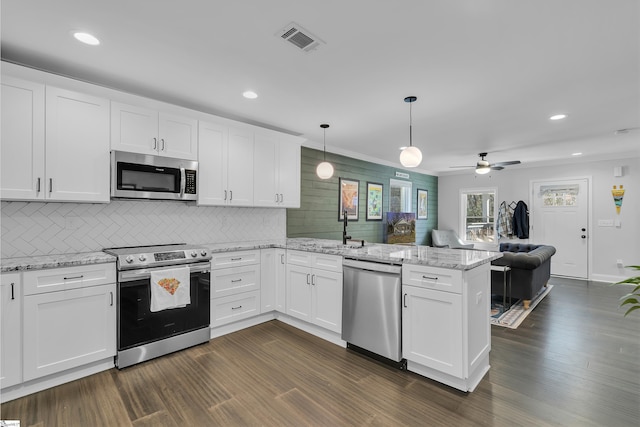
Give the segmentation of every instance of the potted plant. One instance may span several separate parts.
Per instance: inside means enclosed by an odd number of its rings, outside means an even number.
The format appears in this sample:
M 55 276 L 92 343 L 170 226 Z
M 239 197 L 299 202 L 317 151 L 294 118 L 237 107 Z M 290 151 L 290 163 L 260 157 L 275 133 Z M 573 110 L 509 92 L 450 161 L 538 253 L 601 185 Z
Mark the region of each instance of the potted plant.
M 634 284 L 636 285 L 630 293 L 622 297 L 621 300 L 620 307 L 629 306 L 627 310 L 624 315 L 625 316 L 634 311 L 640 308 L 640 276 L 636 276 L 627 279 L 614 284 Z M 632 268 L 636 270 L 640 270 L 640 265 L 634 265 L 632 266 L 627 266 L 627 268 Z

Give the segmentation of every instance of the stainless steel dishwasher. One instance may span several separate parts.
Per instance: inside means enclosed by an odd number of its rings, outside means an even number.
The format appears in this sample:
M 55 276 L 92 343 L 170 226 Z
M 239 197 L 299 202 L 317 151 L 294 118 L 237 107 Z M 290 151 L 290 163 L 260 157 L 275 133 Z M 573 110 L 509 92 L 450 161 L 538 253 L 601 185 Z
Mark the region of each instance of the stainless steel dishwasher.
M 401 265 L 395 265 L 349 259 L 343 259 L 343 282 L 342 339 L 347 342 L 347 347 L 371 357 L 375 358 L 403 369 L 406 369 L 406 361 L 402 358 L 401 337 Z

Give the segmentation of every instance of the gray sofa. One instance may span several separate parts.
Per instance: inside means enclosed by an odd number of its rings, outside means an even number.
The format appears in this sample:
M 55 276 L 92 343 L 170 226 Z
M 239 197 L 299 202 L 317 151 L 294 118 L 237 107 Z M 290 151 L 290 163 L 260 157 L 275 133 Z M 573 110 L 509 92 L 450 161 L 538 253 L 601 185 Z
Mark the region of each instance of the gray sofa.
M 492 265 L 511 267 L 511 298 L 524 300 L 524 309 L 528 309 L 531 299 L 536 296 L 547 283 L 550 277 L 551 258 L 556 252 L 555 247 L 548 245 L 539 245 L 515 243 L 501 243 L 499 247 L 504 256 L 492 262 Z M 500 271 L 491 271 L 491 286 L 492 294 L 499 295 L 504 295 L 504 273 Z

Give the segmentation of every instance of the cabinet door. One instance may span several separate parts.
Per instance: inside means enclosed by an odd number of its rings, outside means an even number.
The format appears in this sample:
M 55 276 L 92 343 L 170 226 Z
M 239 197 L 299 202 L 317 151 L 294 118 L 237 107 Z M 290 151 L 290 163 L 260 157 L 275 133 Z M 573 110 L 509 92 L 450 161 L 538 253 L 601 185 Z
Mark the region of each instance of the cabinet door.
M 300 208 L 300 195 L 301 179 L 300 175 L 301 149 L 299 144 L 288 143 L 281 141 L 278 151 L 278 191 L 280 194 L 280 206 L 290 208 Z
M 280 202 L 280 195 L 276 185 L 277 177 L 277 162 L 276 155 L 278 148 L 278 140 L 275 134 L 268 134 L 256 133 L 255 137 L 254 156 L 257 160 L 254 164 L 254 205 L 259 206 L 272 207 L 277 206 Z
M 109 139 L 109 100 L 52 87 L 46 87 L 46 190 L 48 199 L 62 201 L 110 202 L 110 162 Z
M 2 274 L 0 285 L 0 297 L 1 301 L 0 320 L 1 333 L 0 338 L 0 388 L 3 388 L 22 383 L 22 372 L 21 311 L 20 282 L 20 273 Z
M 275 280 L 275 296 L 276 294 L 275 307 L 276 311 L 286 314 L 286 249 L 276 249 L 276 257 Z
M 30 82 L 2 75 L 1 98 L 1 142 L 0 195 L 2 199 L 12 199 L 35 200 L 44 198 L 44 175 L 45 133 L 44 129 L 45 119 L 45 90 L 44 85 Z
M 238 206 L 253 206 L 253 161 L 254 141 L 252 132 L 243 129 L 231 128 L 229 130 L 228 155 L 228 171 L 227 178 L 229 194 L 228 204 Z
M 461 378 L 463 374 L 463 344 L 462 295 L 408 286 L 403 286 L 402 340 L 403 348 L 403 357 L 409 360 L 451 375 Z
M 293 265 L 287 265 L 286 270 L 286 311 L 288 315 L 310 322 L 312 321 L 311 314 L 312 307 L 311 304 L 312 293 L 311 276 L 311 269 Z
M 192 160 L 197 160 L 197 130 L 198 132 L 197 120 L 177 115 L 160 112 L 159 115 L 158 131 L 159 135 L 159 153 L 164 156 Z
M 312 299 L 312 322 L 317 325 L 341 334 L 342 322 L 342 294 L 343 290 L 342 273 L 333 272 L 321 270 L 313 270 L 312 279 L 312 290 L 313 294 Z
M 158 112 L 150 109 L 115 102 L 111 102 L 111 149 L 136 153 L 147 154 L 157 154 L 159 148 L 158 133 Z
M 261 252 L 261 303 L 262 307 L 261 312 L 277 311 L 285 313 L 286 290 L 285 281 L 285 277 L 286 273 L 285 269 L 286 265 L 285 259 L 286 253 L 284 249 L 263 249 Z
M 198 205 L 222 205 L 226 204 L 228 198 L 227 181 L 227 151 L 228 131 L 226 127 L 212 123 L 200 122 L 199 127 L 198 159 L 199 163 L 198 178 Z
M 46 293 L 24 297 L 24 381 L 30 380 L 114 356 L 116 351 L 116 312 L 114 303 L 115 295 L 115 284 L 110 284 L 66 291 Z

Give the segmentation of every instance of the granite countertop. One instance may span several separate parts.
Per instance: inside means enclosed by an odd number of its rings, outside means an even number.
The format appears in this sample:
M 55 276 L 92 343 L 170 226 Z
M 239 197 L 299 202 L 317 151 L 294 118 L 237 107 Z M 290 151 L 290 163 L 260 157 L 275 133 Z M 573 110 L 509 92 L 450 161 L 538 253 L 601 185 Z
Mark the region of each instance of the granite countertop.
M 336 255 L 359 260 L 399 264 L 404 263 L 463 270 L 468 270 L 502 257 L 502 253 L 478 250 L 450 249 L 437 248 L 424 246 L 408 246 L 373 243 L 365 243 L 364 247 L 353 242 L 343 246 L 341 241 L 309 238 L 293 238 L 273 241 L 255 241 L 235 243 L 214 243 L 201 245 L 210 249 L 212 253 L 272 248 L 281 248 Z M 80 253 L 11 258 L 1 259 L 1 272 L 24 271 L 51 268 L 115 262 L 117 258 L 103 252 Z

